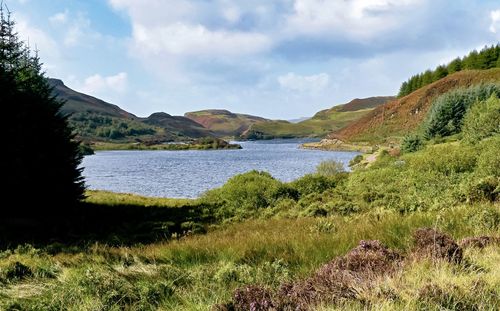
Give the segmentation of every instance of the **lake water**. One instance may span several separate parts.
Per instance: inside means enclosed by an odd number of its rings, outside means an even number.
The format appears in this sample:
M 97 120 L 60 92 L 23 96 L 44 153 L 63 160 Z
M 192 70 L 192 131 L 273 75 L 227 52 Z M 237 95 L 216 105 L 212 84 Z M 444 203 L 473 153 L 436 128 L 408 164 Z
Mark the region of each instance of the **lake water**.
M 207 190 L 221 186 L 232 176 L 252 170 L 258 170 L 270 172 L 274 177 L 283 181 L 291 181 L 308 173 L 314 172 L 316 166 L 324 160 L 337 160 L 343 162 L 346 167 L 348 162 L 359 153 L 349 152 L 339 152 L 299 149 L 300 144 L 305 140 L 273 140 L 265 141 L 237 142 L 244 148 L 240 150 L 193 151 L 100 151 L 93 155 L 85 157 L 82 164 L 87 185 L 89 189 L 95 189 L 138 194 L 149 196 L 177 198 L 192 198 L 197 197 Z

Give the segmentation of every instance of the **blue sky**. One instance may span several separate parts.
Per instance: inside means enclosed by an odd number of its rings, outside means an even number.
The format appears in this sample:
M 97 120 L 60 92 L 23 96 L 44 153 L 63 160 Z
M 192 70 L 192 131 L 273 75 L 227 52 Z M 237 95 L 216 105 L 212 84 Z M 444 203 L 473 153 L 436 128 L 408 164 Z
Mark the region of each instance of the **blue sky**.
M 48 76 L 62 79 L 70 87 L 113 103 L 139 116 L 146 116 L 159 110 L 179 116 L 188 111 L 212 108 L 220 108 L 278 119 L 288 119 L 312 115 L 318 111 L 356 98 L 396 94 L 400 83 L 413 74 L 449 61 L 468 52 L 500 41 L 500 1 L 490 0 L 243 0 L 4 0 L 14 15 L 20 37 L 39 50 Z

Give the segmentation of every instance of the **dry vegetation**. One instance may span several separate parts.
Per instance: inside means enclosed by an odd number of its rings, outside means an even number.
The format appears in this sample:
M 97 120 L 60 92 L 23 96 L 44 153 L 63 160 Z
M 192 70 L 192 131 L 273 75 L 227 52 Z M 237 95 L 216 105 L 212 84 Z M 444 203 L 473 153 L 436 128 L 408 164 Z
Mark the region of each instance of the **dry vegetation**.
M 500 68 L 485 70 L 469 70 L 458 72 L 424 87 L 402 98 L 391 101 L 384 105 L 378 107 L 366 116 L 338 131 L 331 136 L 346 141 L 368 141 L 374 143 L 378 143 L 390 140 L 391 137 L 402 137 L 417 129 L 425 118 L 430 108 L 433 101 L 436 97 L 456 88 L 467 87 L 478 84 L 482 82 L 494 82 L 500 80 Z

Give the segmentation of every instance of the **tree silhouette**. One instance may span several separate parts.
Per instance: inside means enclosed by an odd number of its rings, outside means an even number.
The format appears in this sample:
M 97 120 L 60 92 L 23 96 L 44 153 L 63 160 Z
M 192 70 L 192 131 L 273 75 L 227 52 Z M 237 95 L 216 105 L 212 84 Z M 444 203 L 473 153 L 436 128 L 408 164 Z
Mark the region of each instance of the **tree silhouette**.
M 14 29 L 15 24 L 6 10 L 0 7 L 0 103 L 4 111 L 2 125 L 4 152 L 2 175 L 4 181 L 2 214 L 6 216 L 52 219 L 60 219 L 65 217 L 83 196 L 84 185 L 79 166 L 81 159 L 78 150 L 79 143 L 74 141 L 74 137 L 68 125 L 66 116 L 61 114 L 60 109 L 64 103 L 54 97 L 42 70 L 37 53 L 33 53 L 29 47 L 19 39 Z

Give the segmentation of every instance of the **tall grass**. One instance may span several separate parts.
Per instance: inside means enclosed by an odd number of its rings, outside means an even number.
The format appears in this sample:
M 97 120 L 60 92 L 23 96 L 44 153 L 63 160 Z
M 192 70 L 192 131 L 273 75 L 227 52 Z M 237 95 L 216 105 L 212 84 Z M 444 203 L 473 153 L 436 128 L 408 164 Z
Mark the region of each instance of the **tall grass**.
M 0 308 L 7 309 L 16 306 L 22 310 L 56 310 L 67 308 L 71 310 L 117 310 L 121 309 L 138 310 L 170 309 L 175 310 L 207 310 L 214 304 L 228 301 L 236 288 L 250 284 L 259 284 L 274 287 L 283 282 L 304 277 L 334 257 L 344 254 L 361 240 L 377 239 L 389 246 L 404 251 L 411 248 L 411 233 L 418 227 L 436 227 L 451 234 L 456 238 L 480 234 L 498 234 L 498 226 L 490 227 L 476 215 L 490 215 L 498 212 L 498 207 L 491 204 L 478 204 L 451 209 L 445 212 L 422 212 L 406 215 L 384 210 L 373 211 L 368 214 L 347 217 L 337 216 L 323 218 L 269 219 L 258 219 L 226 225 L 211 231 L 207 234 L 191 236 L 168 242 L 131 247 L 112 247 L 96 243 L 83 249 L 66 249 L 62 251 L 50 246 L 43 249 L 35 249 L 28 246 L 6 251 L 0 254 Z M 18 262 L 31 272 L 29 273 L 14 269 Z M 498 272 L 483 272 L 495 282 Z M 405 286 L 412 288 L 412 282 L 408 279 Z

